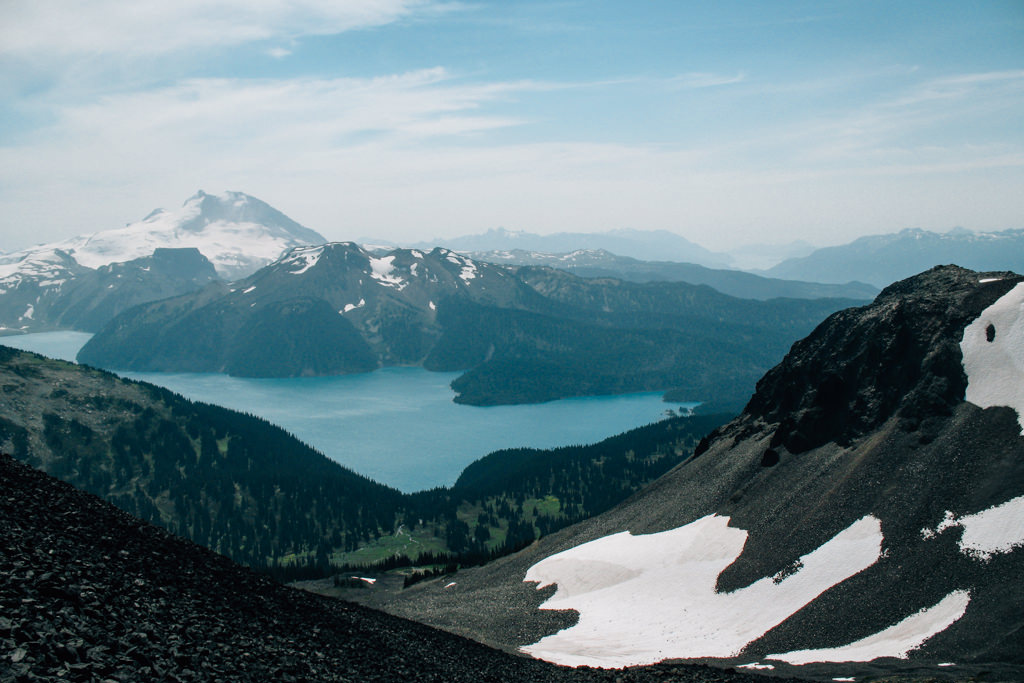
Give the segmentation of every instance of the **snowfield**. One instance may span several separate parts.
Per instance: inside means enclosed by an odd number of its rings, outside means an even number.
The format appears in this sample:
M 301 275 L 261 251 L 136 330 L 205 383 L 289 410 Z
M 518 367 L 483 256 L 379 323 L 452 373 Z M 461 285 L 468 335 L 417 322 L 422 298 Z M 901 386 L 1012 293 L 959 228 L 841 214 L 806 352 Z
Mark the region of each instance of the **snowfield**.
M 881 555 L 883 540 L 880 521 L 871 515 L 862 518 L 776 577 L 767 577 L 732 593 L 716 593 L 717 576 L 741 555 L 748 532 L 728 526 L 729 518 L 711 514 L 674 530 L 634 537 L 627 531 L 597 539 L 546 558 L 529 568 L 525 578 L 541 587 L 557 584 L 557 591 L 540 608 L 578 611 L 578 623 L 523 649 L 524 653 L 562 665 L 615 668 L 654 663 L 665 659 L 722 658 L 740 655 L 745 647 L 831 588 L 875 563 Z M 1006 406 L 1015 409 L 1024 436 L 1024 286 L 1021 282 L 965 327 L 960 345 L 967 379 L 966 400 L 981 407 Z M 839 647 L 801 650 L 765 657 L 798 665 L 819 662 L 864 662 L 883 657 L 904 658 L 933 636 L 947 629 L 964 615 L 972 599 L 968 590 L 953 590 L 937 604 L 921 610 L 872 635 Z M 1024 546 L 1024 495 L 978 512 L 959 516 L 949 511 L 936 527 L 921 530 L 925 542 L 954 527 L 962 527 L 959 550 L 979 563 Z M 765 664 L 751 663 L 748 668 L 770 668 Z
M 395 268 L 393 262 L 396 256 L 391 255 L 380 258 L 369 258 L 371 269 L 371 277 L 381 283 L 382 286 L 391 287 L 400 290 L 404 288 L 408 283 L 398 275 L 394 274 Z
M 581 613 L 577 624 L 522 649 L 529 655 L 563 665 L 613 668 L 654 663 L 669 658 L 731 657 L 833 586 L 874 564 L 879 559 L 883 539 L 878 518 L 864 517 L 803 558 L 787 577 L 767 577 L 733 593 L 716 593 L 718 575 L 742 553 L 748 532 L 728 526 L 729 518 L 712 514 L 673 530 L 638 536 L 625 532 L 598 539 L 547 558 L 530 568 L 524 580 L 538 582 L 538 588 L 557 583 L 557 592 L 540 607 L 553 610 L 572 609 Z
M 883 657 L 906 659 L 911 651 L 920 647 L 928 639 L 943 631 L 963 616 L 971 598 L 967 591 L 959 590 L 951 593 L 933 607 L 924 609 L 878 633 L 841 647 L 795 651 L 783 654 L 769 655 L 766 659 L 783 661 L 796 665 L 826 662 L 864 662 Z
M 964 530 L 957 545 L 964 554 L 978 560 L 989 561 L 994 555 L 1008 553 L 1024 545 L 1024 495 L 977 513 L 958 517 L 951 511 L 946 511 L 944 519 L 933 529 L 922 529 L 921 534 L 923 539 L 928 540 L 951 528 L 960 527 Z
M 297 268 L 290 271 L 291 274 L 298 275 L 305 273 L 316 265 L 319 261 L 324 251 L 324 246 L 318 246 L 316 247 L 302 247 L 296 248 L 290 251 L 287 257 L 282 260 L 283 263 Z M 243 292 L 244 294 L 255 288 L 251 287 Z
M 982 312 L 978 318 L 965 328 L 961 345 L 964 369 L 968 380 L 965 400 L 981 407 L 1007 406 L 1015 409 L 1024 435 L 1024 283 L 1020 283 Z

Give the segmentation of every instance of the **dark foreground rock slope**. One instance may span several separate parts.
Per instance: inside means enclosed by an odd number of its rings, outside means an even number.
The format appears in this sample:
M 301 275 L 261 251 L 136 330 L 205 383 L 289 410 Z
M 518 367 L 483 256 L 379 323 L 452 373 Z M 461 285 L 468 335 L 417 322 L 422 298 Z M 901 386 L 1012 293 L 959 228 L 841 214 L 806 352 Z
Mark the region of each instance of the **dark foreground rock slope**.
M 95 498 L 12 459 L 0 457 L 0 681 L 60 680 L 83 681 L 638 681 L 753 681 L 753 677 L 696 667 L 659 667 L 618 672 L 566 669 L 496 651 L 465 639 L 361 607 L 289 589 L 233 564 L 225 558 L 140 521 Z
M 648 626 L 648 616 L 669 602 L 684 617 L 665 628 L 670 635 L 691 631 L 708 635 L 703 639 L 678 638 L 662 657 L 717 660 L 727 664 L 753 663 L 787 671 L 785 661 L 830 656 L 842 663 L 797 665 L 798 674 L 848 679 L 921 667 L 940 680 L 1024 680 L 1024 439 L 1012 407 L 982 407 L 966 400 L 968 381 L 960 345 L 966 327 L 1004 297 L 1023 279 L 1010 273 L 981 274 L 951 266 L 937 268 L 885 289 L 871 305 L 836 313 L 794 347 L 783 362 L 764 377 L 743 415 L 707 437 L 692 457 L 613 510 L 548 537 L 518 555 L 460 575 L 456 587 L 425 583 L 398 595 L 368 594 L 374 604 L 512 650 L 578 624 L 598 634 L 593 609 L 611 624 L 630 619 L 622 637 Z M 602 648 L 582 628 L 562 633 L 530 651 L 562 661 L 580 656 L 621 662 L 643 648 L 644 642 Z M 711 528 L 676 548 L 668 534 L 653 552 L 627 536 Z M 981 350 L 998 341 L 1010 350 L 1019 329 L 1002 319 L 982 334 Z M 538 590 L 531 578 L 566 588 L 559 611 L 536 609 L 555 589 Z M 701 558 L 722 562 L 705 585 L 697 581 Z M 629 591 L 643 605 L 609 608 L 609 600 Z M 790 605 L 754 630 L 748 625 L 782 601 Z M 716 603 L 734 612 L 704 632 L 691 626 L 723 616 Z M 995 372 L 1015 378 L 1017 360 L 1007 359 Z M 811 577 L 837 572 L 801 596 Z M 721 540 L 729 535 L 740 539 L 734 553 Z M 643 578 L 654 564 L 661 573 L 656 581 Z

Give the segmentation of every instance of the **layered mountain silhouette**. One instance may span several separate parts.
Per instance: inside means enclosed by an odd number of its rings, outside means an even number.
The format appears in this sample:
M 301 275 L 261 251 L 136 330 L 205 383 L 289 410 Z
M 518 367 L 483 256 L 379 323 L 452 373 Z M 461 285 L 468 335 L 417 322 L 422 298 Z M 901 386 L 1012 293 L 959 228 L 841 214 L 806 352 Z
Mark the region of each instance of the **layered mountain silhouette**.
M 483 252 L 513 250 L 525 250 L 552 253 L 565 253 L 577 250 L 604 250 L 630 258 L 646 260 L 665 260 L 698 264 L 714 268 L 727 267 L 732 259 L 728 254 L 711 251 L 675 233 L 664 230 L 642 230 L 623 228 L 600 233 L 564 232 L 542 235 L 521 231 L 495 228 L 481 234 L 447 238 L 436 238 L 430 242 L 423 242 L 406 246 L 422 249 L 431 249 L 435 246 L 442 246 L 460 252 Z M 375 239 L 367 238 L 367 243 L 374 243 Z
M 468 371 L 452 384 L 462 402 L 480 404 L 535 402 L 567 397 L 677 388 L 685 400 L 744 402 L 758 377 L 782 356 L 787 347 L 829 313 L 852 303 L 845 299 L 778 299 L 759 301 L 729 297 L 710 288 L 683 283 L 631 283 L 608 279 L 586 279 L 546 267 L 505 267 L 476 261 L 448 250 L 396 249 L 386 254 L 372 253 L 353 243 L 298 248 L 245 279 L 133 308 L 116 317 L 82 348 L 78 361 L 112 370 L 222 372 L 236 375 L 277 377 L 361 372 L 388 365 L 418 365 L 438 371 Z
M 786 280 L 765 277 L 738 270 L 711 268 L 697 264 L 660 260 L 640 260 L 615 254 L 603 249 L 579 249 L 565 253 L 557 254 L 519 249 L 482 251 L 468 253 L 473 259 L 494 263 L 517 265 L 545 266 L 561 269 L 587 278 L 604 277 L 636 282 L 686 282 L 691 284 L 706 285 L 731 296 L 762 300 L 780 297 L 799 298 L 840 298 L 869 300 L 878 294 L 878 288 L 864 283 L 824 284 L 799 280 Z
M 1010 270 L 1024 273 L 1024 230 L 1014 229 L 995 232 L 975 232 L 961 228 L 941 233 L 909 227 L 897 233 L 865 236 L 847 244 L 818 249 L 807 255 L 786 260 L 760 273 L 775 278 L 802 280 L 823 283 L 841 283 L 857 280 L 881 287 L 939 264 L 952 263 L 980 271 Z
M 1021 419 L 1023 277 L 1009 273 L 980 273 L 945 265 L 885 288 L 872 304 L 835 313 L 791 349 L 782 362 L 764 376 L 742 415 L 707 436 L 689 459 L 615 509 L 545 538 L 517 555 L 460 575 L 456 586 L 428 582 L 397 595 L 371 593 L 365 599 L 390 611 L 562 664 L 616 667 L 672 659 L 709 660 L 821 677 L 921 673 L 966 678 L 983 674 L 995 680 L 1020 680 L 1024 664 L 1024 442 Z

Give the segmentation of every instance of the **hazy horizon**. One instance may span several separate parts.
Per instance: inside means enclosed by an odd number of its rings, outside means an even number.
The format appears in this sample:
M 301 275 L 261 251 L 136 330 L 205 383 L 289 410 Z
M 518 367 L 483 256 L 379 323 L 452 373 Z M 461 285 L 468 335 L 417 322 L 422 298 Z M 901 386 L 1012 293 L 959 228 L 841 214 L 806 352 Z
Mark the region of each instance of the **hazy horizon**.
M 174 208 L 200 188 L 215 193 L 234 189 L 258 197 L 331 240 L 380 239 L 402 243 L 477 234 L 499 227 L 532 233 L 667 230 L 714 251 L 803 240 L 822 247 L 912 227 L 945 232 L 959 225 L 978 232 L 1024 227 L 1024 130 L 1018 122 L 1024 103 L 1024 4 L 1008 1 L 966 5 L 956 2 L 703 3 L 656 0 L 639 5 L 608 1 L 520 2 L 413 0 L 159 2 L 102 0 L 70 9 L 63 0 L 5 4 L 0 13 L 0 252 L 138 222 L 156 207 Z

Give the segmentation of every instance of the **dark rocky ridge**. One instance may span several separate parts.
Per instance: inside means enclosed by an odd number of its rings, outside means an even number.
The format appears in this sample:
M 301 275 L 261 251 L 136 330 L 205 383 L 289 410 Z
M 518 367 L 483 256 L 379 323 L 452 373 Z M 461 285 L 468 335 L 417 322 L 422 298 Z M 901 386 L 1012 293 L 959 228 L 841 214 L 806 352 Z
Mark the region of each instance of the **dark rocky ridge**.
M 837 312 L 815 329 L 810 335 L 796 343 L 783 361 L 765 374 L 745 411 L 746 419 L 778 425 L 771 446 L 783 446 L 791 453 L 798 453 L 832 442 L 845 446 L 878 428 L 891 417 L 899 416 L 902 428 L 911 431 L 934 424 L 936 420 L 949 417 L 955 406 L 963 400 L 967 382 L 962 366 L 959 342 L 968 323 L 1023 279 L 1012 273 L 989 274 L 1002 279 L 979 286 L 977 273 L 956 267 L 937 267 L 884 289 L 871 305 Z
M 510 636 L 517 624 L 538 624 L 552 615 L 535 609 L 546 596 L 522 581 L 529 566 L 564 549 L 626 530 L 636 535 L 674 529 L 712 513 L 729 516 L 731 526 L 749 531 L 743 553 L 718 578 L 718 590 L 728 592 L 793 569 L 797 561 L 867 514 L 879 518 L 884 538 L 883 555 L 874 565 L 832 588 L 746 647 L 736 665 L 772 653 L 839 646 L 872 635 L 939 601 L 953 590 L 969 590 L 972 599 L 963 617 L 912 653 L 910 660 L 800 668 L 800 675 L 875 676 L 917 665 L 939 680 L 991 676 L 990 680 L 1024 680 L 1024 549 L 978 561 L 959 551 L 960 531 L 953 529 L 925 538 L 921 529 L 936 529 L 948 510 L 958 517 L 982 511 L 1024 494 L 1024 440 L 1012 408 L 982 408 L 964 401 L 965 384 L 959 347 L 965 326 L 1022 278 L 1009 274 L 980 274 L 950 266 L 935 269 L 886 289 L 872 305 L 837 313 L 791 350 L 783 362 L 763 379 L 743 415 L 706 438 L 699 453 L 611 511 L 543 539 L 520 554 L 460 575 L 457 601 L 435 584 L 419 585 L 399 595 L 370 595 L 375 605 L 510 649 L 527 643 Z M 955 669 L 936 669 L 941 662 L 956 662 Z M 574 613 L 568 612 L 561 627 L 573 623 Z
M 290 589 L 240 567 L 222 557 L 133 518 L 111 506 L 5 456 L 0 458 L 0 682 L 41 680 L 104 681 L 510 681 L 735 682 L 760 680 L 753 676 L 693 666 L 663 666 L 617 671 L 566 669 L 496 651 L 466 639 L 354 605 Z

